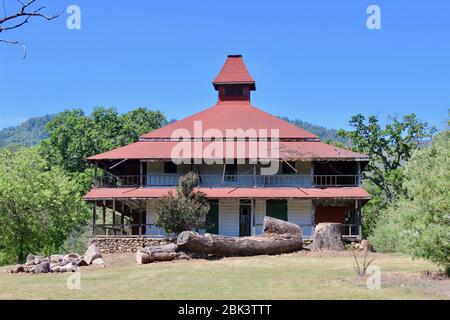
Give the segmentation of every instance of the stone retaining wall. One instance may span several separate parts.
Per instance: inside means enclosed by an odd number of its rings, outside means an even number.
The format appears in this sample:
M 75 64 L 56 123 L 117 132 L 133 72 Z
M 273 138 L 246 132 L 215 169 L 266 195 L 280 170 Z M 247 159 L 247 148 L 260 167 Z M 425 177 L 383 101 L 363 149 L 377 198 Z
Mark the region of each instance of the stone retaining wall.
M 115 253 L 119 253 L 136 252 L 137 248 L 145 246 L 160 245 L 175 242 L 175 239 L 169 238 L 148 238 L 126 237 L 98 237 L 89 239 L 89 245 L 95 244 L 102 254 Z

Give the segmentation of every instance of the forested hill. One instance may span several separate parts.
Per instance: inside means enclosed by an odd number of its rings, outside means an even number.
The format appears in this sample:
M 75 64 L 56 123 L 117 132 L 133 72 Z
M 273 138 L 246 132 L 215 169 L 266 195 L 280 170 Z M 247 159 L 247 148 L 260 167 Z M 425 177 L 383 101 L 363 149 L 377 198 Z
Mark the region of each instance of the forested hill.
M 0 148 L 4 147 L 10 144 L 18 144 L 28 146 L 36 144 L 44 138 L 46 137 L 46 133 L 45 126 L 49 121 L 55 117 L 55 115 L 45 115 L 43 116 L 31 118 L 19 125 L 14 127 L 11 127 L 0 130 Z M 316 125 L 297 119 L 290 119 L 286 117 L 280 117 L 280 118 L 317 135 L 324 141 L 331 140 L 346 143 L 345 139 L 336 136 L 337 130 L 335 129 L 330 129 Z
M 348 145 L 349 143 L 346 138 L 338 137 L 336 129 L 331 129 L 316 125 L 309 123 L 299 119 L 290 119 L 287 117 L 279 117 L 282 119 L 289 122 L 294 125 L 319 136 L 321 140 L 325 142 L 329 140 L 339 142 Z
M 18 144 L 28 146 L 34 145 L 46 137 L 46 133 L 45 126 L 49 121 L 55 117 L 55 115 L 46 115 L 38 117 L 30 118 L 21 124 L 17 126 L 7 128 L 0 130 L 0 148 L 4 147 L 11 144 Z

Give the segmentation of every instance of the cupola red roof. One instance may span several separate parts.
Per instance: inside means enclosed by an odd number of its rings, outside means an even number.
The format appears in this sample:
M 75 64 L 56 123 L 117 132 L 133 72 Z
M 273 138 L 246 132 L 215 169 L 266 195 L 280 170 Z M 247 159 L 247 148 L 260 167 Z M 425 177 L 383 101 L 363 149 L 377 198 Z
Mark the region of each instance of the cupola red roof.
M 245 84 L 249 85 L 251 90 L 256 90 L 255 82 L 253 78 L 250 74 L 245 64 L 241 55 L 229 55 L 224 65 L 219 73 L 212 83 L 217 90 L 219 85 Z

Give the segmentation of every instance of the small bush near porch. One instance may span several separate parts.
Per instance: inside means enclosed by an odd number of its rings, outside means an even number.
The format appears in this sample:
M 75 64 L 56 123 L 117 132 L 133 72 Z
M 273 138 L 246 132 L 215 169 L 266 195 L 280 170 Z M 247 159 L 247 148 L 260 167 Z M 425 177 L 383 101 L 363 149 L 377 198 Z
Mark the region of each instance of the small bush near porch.
M 12 275 L 5 272 L 11 267 L 0 267 L 0 299 L 450 299 L 450 279 L 436 279 L 433 273 L 437 272 L 437 268 L 429 262 L 422 260 L 413 260 L 408 256 L 381 254 L 373 254 L 374 262 L 381 270 L 381 290 L 369 290 L 366 286 L 366 277 L 358 277 L 353 270 L 354 258 L 350 252 L 332 253 L 318 253 L 302 251 L 298 253 L 276 256 L 260 256 L 244 258 L 228 258 L 214 261 L 198 260 L 162 263 L 147 265 L 136 265 L 133 254 L 104 255 L 107 268 L 84 267 L 81 276 L 81 290 L 67 290 L 66 281 L 72 274 L 49 274 L 34 276 L 28 274 Z

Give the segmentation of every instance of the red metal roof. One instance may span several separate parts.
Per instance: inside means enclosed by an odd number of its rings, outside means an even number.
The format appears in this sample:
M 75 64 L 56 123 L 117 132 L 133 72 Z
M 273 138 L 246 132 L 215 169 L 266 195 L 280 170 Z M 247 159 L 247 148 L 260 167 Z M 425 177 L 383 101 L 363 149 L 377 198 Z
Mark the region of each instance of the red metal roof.
M 305 161 L 324 160 L 352 160 L 369 161 L 367 156 L 348 150 L 340 148 L 320 142 L 279 142 L 279 158 L 287 160 L 301 160 Z M 145 160 L 172 159 L 172 149 L 181 142 L 168 141 L 141 141 L 87 158 L 90 160 L 113 160 L 126 159 Z M 234 142 L 234 147 L 236 158 L 249 159 L 249 144 L 254 142 L 245 141 L 247 142 Z M 236 150 L 238 143 L 244 144 L 245 148 L 245 153 L 243 157 L 237 157 L 238 153 Z M 212 143 L 221 143 L 219 142 L 190 142 L 192 151 L 194 148 L 193 144 L 197 143 L 201 144 L 203 150 Z M 267 159 L 274 159 L 274 154 L 269 142 L 267 142 Z M 223 159 L 224 157 L 217 157 L 211 159 Z M 225 155 L 226 144 L 223 153 Z
M 250 84 L 252 89 L 255 90 L 255 82 L 248 70 L 243 60 L 241 55 L 229 55 L 224 65 L 219 73 L 213 82 L 214 85 L 217 89 L 217 85 L 224 84 L 239 84 L 241 83 L 246 84 Z
M 248 138 L 249 130 L 256 132 L 258 138 L 279 138 L 285 141 L 280 142 L 279 158 L 304 160 L 353 159 L 367 161 L 367 156 L 320 142 L 318 136 L 267 113 L 251 105 L 250 101 L 218 101 L 214 106 L 193 115 L 141 136 L 141 141 L 97 155 L 88 158 L 88 160 L 131 159 L 172 159 L 171 152 L 178 142 L 164 141 L 172 138 L 174 132 L 180 133 L 183 137 L 200 139 L 205 138 L 206 131 L 217 130 L 226 137 L 230 137 L 227 130 L 233 130 L 232 138 Z M 223 68 L 214 81 L 215 84 L 221 83 L 254 82 L 247 70 L 241 56 L 229 56 Z M 195 130 L 195 124 L 201 124 L 201 130 Z M 212 142 L 202 142 L 203 149 Z M 236 158 L 249 158 L 247 146 L 246 155 Z M 270 130 L 277 129 L 278 135 Z M 195 155 L 189 158 L 199 158 Z M 264 137 L 264 132 L 268 133 Z
M 188 117 L 146 134 L 142 135 L 140 139 L 155 139 L 170 138 L 176 129 L 183 129 L 187 130 L 191 138 L 202 138 L 205 131 L 209 129 L 217 129 L 225 136 L 227 130 L 243 129 L 245 131 L 253 128 L 259 134 L 261 129 L 266 129 L 268 137 L 276 136 L 271 133 L 270 129 L 279 129 L 279 138 L 294 139 L 319 139 L 318 136 L 278 118 L 255 107 L 248 101 L 221 101 L 212 107 Z M 194 132 L 194 121 L 201 121 L 202 125 L 202 132 Z M 246 136 L 241 133 L 236 138 L 245 138 Z
M 359 187 L 329 188 L 325 189 L 284 187 L 285 188 L 198 188 L 198 190 L 206 194 L 207 197 L 212 199 L 227 198 L 251 198 L 272 199 L 276 198 L 283 199 L 291 198 L 302 199 L 370 199 L 370 195 L 363 189 Z M 169 193 L 170 191 L 175 192 L 176 189 L 170 188 L 97 188 L 92 190 L 84 196 L 84 200 L 94 200 L 119 198 L 160 198 Z

